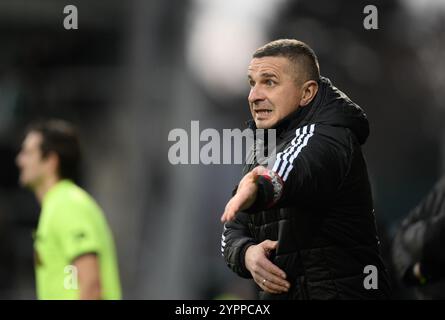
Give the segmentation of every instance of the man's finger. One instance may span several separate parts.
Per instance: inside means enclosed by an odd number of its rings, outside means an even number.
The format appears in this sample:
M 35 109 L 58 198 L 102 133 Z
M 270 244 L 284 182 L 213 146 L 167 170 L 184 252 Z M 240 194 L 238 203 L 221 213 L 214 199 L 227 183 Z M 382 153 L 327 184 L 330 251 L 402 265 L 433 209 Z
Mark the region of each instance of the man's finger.
M 272 263 L 269 259 L 265 258 L 266 259 L 261 259 L 259 262 L 260 267 L 269 273 L 273 274 L 283 279 L 286 279 L 286 275 L 284 271 L 279 268 L 279 267 Z
M 265 240 L 262 244 L 263 248 L 269 251 L 270 250 L 275 250 L 277 248 L 278 242 L 279 241 Z
M 265 280 L 263 279 L 255 279 L 255 281 L 263 291 L 265 291 L 269 293 L 276 294 L 281 294 L 282 292 L 283 291 L 279 291 L 271 289 L 265 285 L 265 283 L 261 280 Z
M 221 218 L 221 222 L 225 223 L 226 222 L 233 220 L 233 219 L 235 215 L 232 210 L 226 210 L 223 214 Z
M 275 294 L 280 294 L 284 293 L 282 291 L 278 291 L 272 290 L 268 288 L 265 286 L 262 287 L 263 291 L 264 291 L 268 293 Z
M 226 212 L 228 213 L 224 213 L 221 218 L 221 222 L 225 223 L 226 222 L 233 220 L 235 216 L 235 213 L 231 212 Z
M 229 213 L 229 209 L 226 208 L 222 215 L 220 219 L 223 223 L 228 221 L 227 217 Z
M 225 208 L 225 210 L 223 216 L 221 217 L 221 221 L 224 222 L 228 221 L 233 220 L 237 212 L 240 211 L 241 206 L 243 205 L 246 200 L 247 196 L 246 196 L 242 193 L 238 193 L 230 199 Z
M 271 262 L 271 261 L 264 257 L 264 258 L 259 260 L 258 263 L 259 268 L 256 272 L 258 276 L 260 276 L 263 280 L 265 279 L 273 284 L 282 287 L 279 289 L 284 290 L 290 288 L 290 283 L 285 280 L 285 273 L 278 267 Z M 279 288 L 274 288 L 277 289 Z
M 239 206 L 237 203 L 237 199 L 234 197 L 233 197 L 226 206 L 225 210 L 221 218 L 221 222 L 224 222 L 232 220 L 235 216 L 235 215 L 238 210 Z
M 265 279 L 260 277 L 258 278 L 256 278 L 255 281 L 260 287 L 260 288 L 269 293 L 276 294 L 281 294 L 286 291 L 278 289 L 275 289 L 269 285 L 268 284 L 268 280 L 264 281 Z
M 284 292 L 288 292 L 288 287 L 284 285 L 279 285 L 273 281 L 277 279 L 275 277 L 274 280 L 269 280 L 271 279 L 264 278 L 266 281 L 263 280 L 262 282 L 264 286 L 271 290 L 276 291 L 281 293 Z
M 290 283 L 287 281 L 273 274 L 268 272 L 265 270 L 260 268 L 257 273 L 257 274 L 262 280 L 265 285 L 267 283 L 269 288 L 271 288 L 275 290 L 286 291 L 290 288 Z

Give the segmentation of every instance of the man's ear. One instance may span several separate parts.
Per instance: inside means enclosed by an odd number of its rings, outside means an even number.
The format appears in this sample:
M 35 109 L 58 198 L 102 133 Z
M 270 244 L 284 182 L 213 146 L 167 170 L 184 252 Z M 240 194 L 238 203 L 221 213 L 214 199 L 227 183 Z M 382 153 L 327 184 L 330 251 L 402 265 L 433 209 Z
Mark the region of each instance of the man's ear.
M 305 82 L 302 87 L 302 96 L 300 102 L 300 106 L 305 106 L 309 104 L 313 99 L 316 95 L 318 91 L 318 84 L 317 82 L 313 80 L 308 80 L 310 81 Z
M 49 165 L 50 170 L 57 173 L 59 169 L 59 156 L 54 152 L 49 152 L 45 160 L 46 160 L 48 167 Z

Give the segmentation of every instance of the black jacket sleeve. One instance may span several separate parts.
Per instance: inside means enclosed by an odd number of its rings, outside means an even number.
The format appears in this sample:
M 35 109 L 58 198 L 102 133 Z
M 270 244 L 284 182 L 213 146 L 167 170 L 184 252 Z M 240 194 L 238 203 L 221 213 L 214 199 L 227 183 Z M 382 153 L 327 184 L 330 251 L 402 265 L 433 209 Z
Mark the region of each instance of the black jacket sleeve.
M 394 239 L 393 246 L 393 261 L 398 278 L 406 284 L 418 284 L 412 275 L 414 263 L 420 262 L 423 275 L 430 280 L 436 279 L 445 276 L 445 254 L 441 249 L 445 239 L 445 179 L 442 179 L 420 203 L 417 207 L 413 209 L 403 221 Z
M 279 200 L 272 205 L 275 207 L 283 207 L 303 201 L 321 201 L 335 193 L 341 186 L 350 168 L 353 150 L 353 135 L 348 129 L 323 125 L 309 125 L 297 130 L 290 144 L 282 152 L 278 152 L 272 170 L 279 175 L 283 184 L 283 191 Z M 267 209 L 273 197 L 273 187 L 268 179 L 259 179 L 258 184 L 258 192 L 256 201 L 246 212 L 253 213 Z
M 221 242 L 221 248 L 222 254 L 229 268 L 243 278 L 252 278 L 250 272 L 246 269 L 244 261 L 245 261 L 245 252 L 249 246 L 257 243 L 251 234 L 248 227 L 248 214 L 243 212 L 238 212 L 234 220 L 229 222 L 225 223 Z

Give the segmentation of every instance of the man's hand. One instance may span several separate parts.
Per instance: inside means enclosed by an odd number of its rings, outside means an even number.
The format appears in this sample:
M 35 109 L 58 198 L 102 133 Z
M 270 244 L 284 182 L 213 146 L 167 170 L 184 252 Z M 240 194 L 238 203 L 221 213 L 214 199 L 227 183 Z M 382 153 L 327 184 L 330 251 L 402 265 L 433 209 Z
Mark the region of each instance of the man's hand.
M 286 293 L 290 287 L 290 283 L 286 279 L 286 274 L 268 259 L 270 252 L 276 249 L 278 241 L 265 240 L 259 244 L 250 246 L 246 251 L 245 256 L 245 265 L 252 275 L 255 282 L 266 292 L 274 294 Z
M 413 273 L 414 275 L 417 279 L 421 285 L 423 285 L 425 284 L 427 280 L 426 279 L 423 275 L 421 271 L 420 262 L 418 262 L 414 265 L 413 269 Z
M 255 202 L 258 189 L 257 185 L 257 181 L 260 175 L 267 171 L 267 168 L 262 166 L 258 166 L 244 176 L 240 182 L 236 193 L 230 200 L 227 204 L 224 212 L 221 218 L 221 222 L 225 222 L 233 220 L 237 212 L 248 208 Z

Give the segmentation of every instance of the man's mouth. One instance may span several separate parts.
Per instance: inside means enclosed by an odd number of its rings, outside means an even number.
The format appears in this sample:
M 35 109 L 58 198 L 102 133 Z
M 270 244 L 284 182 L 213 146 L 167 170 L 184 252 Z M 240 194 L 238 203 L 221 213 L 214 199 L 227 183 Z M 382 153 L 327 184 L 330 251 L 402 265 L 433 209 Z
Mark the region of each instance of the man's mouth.
M 269 109 L 256 109 L 258 110 L 254 110 L 255 114 L 259 116 L 267 116 L 273 111 Z

